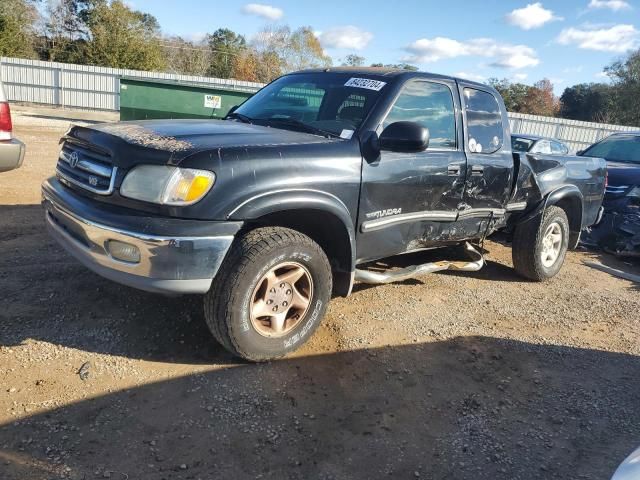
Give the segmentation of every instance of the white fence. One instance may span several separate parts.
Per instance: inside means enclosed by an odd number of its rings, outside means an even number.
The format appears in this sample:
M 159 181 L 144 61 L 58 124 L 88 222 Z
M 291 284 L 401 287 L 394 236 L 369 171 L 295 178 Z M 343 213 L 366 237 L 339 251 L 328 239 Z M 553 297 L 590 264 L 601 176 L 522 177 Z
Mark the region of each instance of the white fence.
M 9 100 L 14 101 L 45 104 L 64 107 L 100 110 L 119 111 L 120 78 L 127 77 L 157 79 L 200 85 L 217 86 L 236 90 L 257 91 L 263 84 L 235 80 L 175 74 L 78 65 L 12 58 L 0 57 L 0 79 L 4 84 Z M 619 131 L 638 131 L 640 128 L 578 121 L 513 113 L 509 113 L 512 132 L 517 133 L 554 137 L 566 142 L 573 151 L 584 148 L 610 134 Z
M 511 132 L 516 133 L 534 135 L 557 138 L 567 144 L 572 151 L 583 149 L 590 145 L 615 132 L 624 131 L 640 131 L 640 128 L 580 121 L 515 113 L 509 113 Z
M 212 85 L 235 90 L 254 91 L 260 88 L 261 84 L 228 79 L 223 79 L 185 75 L 79 65 L 12 58 L 0 57 L 0 79 L 3 83 L 9 100 L 14 101 L 44 104 L 65 107 L 98 110 L 118 111 L 120 107 L 120 78 L 125 77 L 156 79 L 186 83 Z

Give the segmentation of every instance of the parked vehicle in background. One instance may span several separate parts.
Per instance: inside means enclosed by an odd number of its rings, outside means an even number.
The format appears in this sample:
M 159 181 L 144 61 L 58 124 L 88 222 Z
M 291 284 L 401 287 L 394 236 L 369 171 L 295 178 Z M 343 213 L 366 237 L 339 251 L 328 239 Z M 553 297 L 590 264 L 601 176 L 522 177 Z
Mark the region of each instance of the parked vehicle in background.
M 23 161 L 25 152 L 25 145 L 21 142 L 13 137 L 12 132 L 13 128 L 9 104 L 1 80 L 0 83 L 0 172 L 8 171 L 20 167 Z
M 513 263 L 520 275 L 537 282 L 553 277 L 562 267 L 567 249 L 575 247 L 582 230 L 596 221 L 604 192 L 606 163 L 601 159 L 512 153 L 507 113 L 499 93 L 489 86 L 450 77 L 393 69 L 341 68 L 298 72 L 278 78 L 229 114 L 227 120 L 160 120 L 73 127 L 64 137 L 56 175 L 43 184 L 43 199 L 49 232 L 72 254 L 97 273 L 123 284 L 155 292 L 204 294 L 205 318 L 215 338 L 232 353 L 253 361 L 273 360 L 298 348 L 313 334 L 323 317 L 332 294 L 348 296 L 355 281 L 381 284 L 447 268 L 470 271 L 483 267 L 483 257 L 476 247 L 488 235 L 500 229 L 512 237 Z M 472 258 L 467 261 L 443 261 L 383 272 L 365 268 L 368 262 L 413 251 L 458 245 Z
M 640 257 L 640 131 L 631 133 L 616 133 L 591 146 L 578 154 L 584 157 L 601 157 L 607 159 L 608 173 L 608 183 L 603 204 L 604 208 L 604 215 L 601 222 L 590 230 L 583 238 L 583 242 L 588 245 L 598 246 L 613 254 L 630 257 Z
M 569 148 L 562 142 L 556 139 L 537 136 L 534 135 L 512 134 L 511 139 L 512 150 L 515 152 L 526 153 L 534 153 L 552 155 L 569 155 Z
M 630 455 L 625 460 L 618 468 L 614 474 L 611 480 L 636 480 L 640 479 L 640 447 Z

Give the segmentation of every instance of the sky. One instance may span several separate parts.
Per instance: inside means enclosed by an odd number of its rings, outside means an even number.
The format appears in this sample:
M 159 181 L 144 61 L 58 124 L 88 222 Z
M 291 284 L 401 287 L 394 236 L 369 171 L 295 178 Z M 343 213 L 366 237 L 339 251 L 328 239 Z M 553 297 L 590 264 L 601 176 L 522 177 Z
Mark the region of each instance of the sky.
M 265 26 L 271 24 L 286 24 L 294 28 L 310 25 L 336 66 L 348 54 L 353 53 L 365 57 L 367 63 L 412 63 L 424 71 L 453 75 L 481 81 L 493 77 L 528 83 L 547 78 L 553 82 L 557 94 L 568 86 L 585 82 L 607 81 L 602 68 L 640 45 L 640 3 L 632 0 L 571 0 L 535 2 L 502 0 L 435 1 L 431 0 L 373 0 L 363 1 L 351 0 L 311 2 L 296 0 L 278 0 L 255 3 L 231 0 L 132 0 L 127 2 L 133 8 L 153 14 L 159 21 L 165 33 L 195 40 L 222 27 L 230 28 L 249 39 Z

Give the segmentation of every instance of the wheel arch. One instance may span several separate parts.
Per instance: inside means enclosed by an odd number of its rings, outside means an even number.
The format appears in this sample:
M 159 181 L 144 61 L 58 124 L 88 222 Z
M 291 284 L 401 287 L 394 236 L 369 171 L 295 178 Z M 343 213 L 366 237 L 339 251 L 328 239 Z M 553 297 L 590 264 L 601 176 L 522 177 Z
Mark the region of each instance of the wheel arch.
M 334 294 L 345 296 L 350 295 L 356 255 L 355 231 L 349 211 L 345 204 L 338 198 L 325 192 L 302 190 L 291 190 L 260 195 L 244 202 L 233 210 L 226 218 L 233 220 L 244 220 L 246 230 L 264 226 L 276 226 L 290 228 L 308 236 L 320 245 L 330 261 L 334 278 Z
M 568 185 L 557 189 L 551 192 L 546 199 L 546 206 L 556 206 L 562 209 L 566 213 L 569 223 L 570 230 L 569 241 L 569 248 L 574 249 L 577 247 L 582 229 L 583 213 L 583 197 L 581 192 L 576 186 Z

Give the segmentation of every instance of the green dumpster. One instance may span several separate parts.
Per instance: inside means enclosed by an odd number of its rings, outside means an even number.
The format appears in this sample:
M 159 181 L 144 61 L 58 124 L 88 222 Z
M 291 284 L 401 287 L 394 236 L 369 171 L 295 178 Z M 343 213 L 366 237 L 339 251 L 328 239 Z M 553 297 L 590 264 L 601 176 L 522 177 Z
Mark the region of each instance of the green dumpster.
M 185 118 L 204 118 L 217 119 L 224 118 L 231 108 L 242 103 L 255 92 L 248 90 L 234 90 L 217 87 L 158 80 L 124 78 L 120 79 L 120 120 L 166 119 Z

